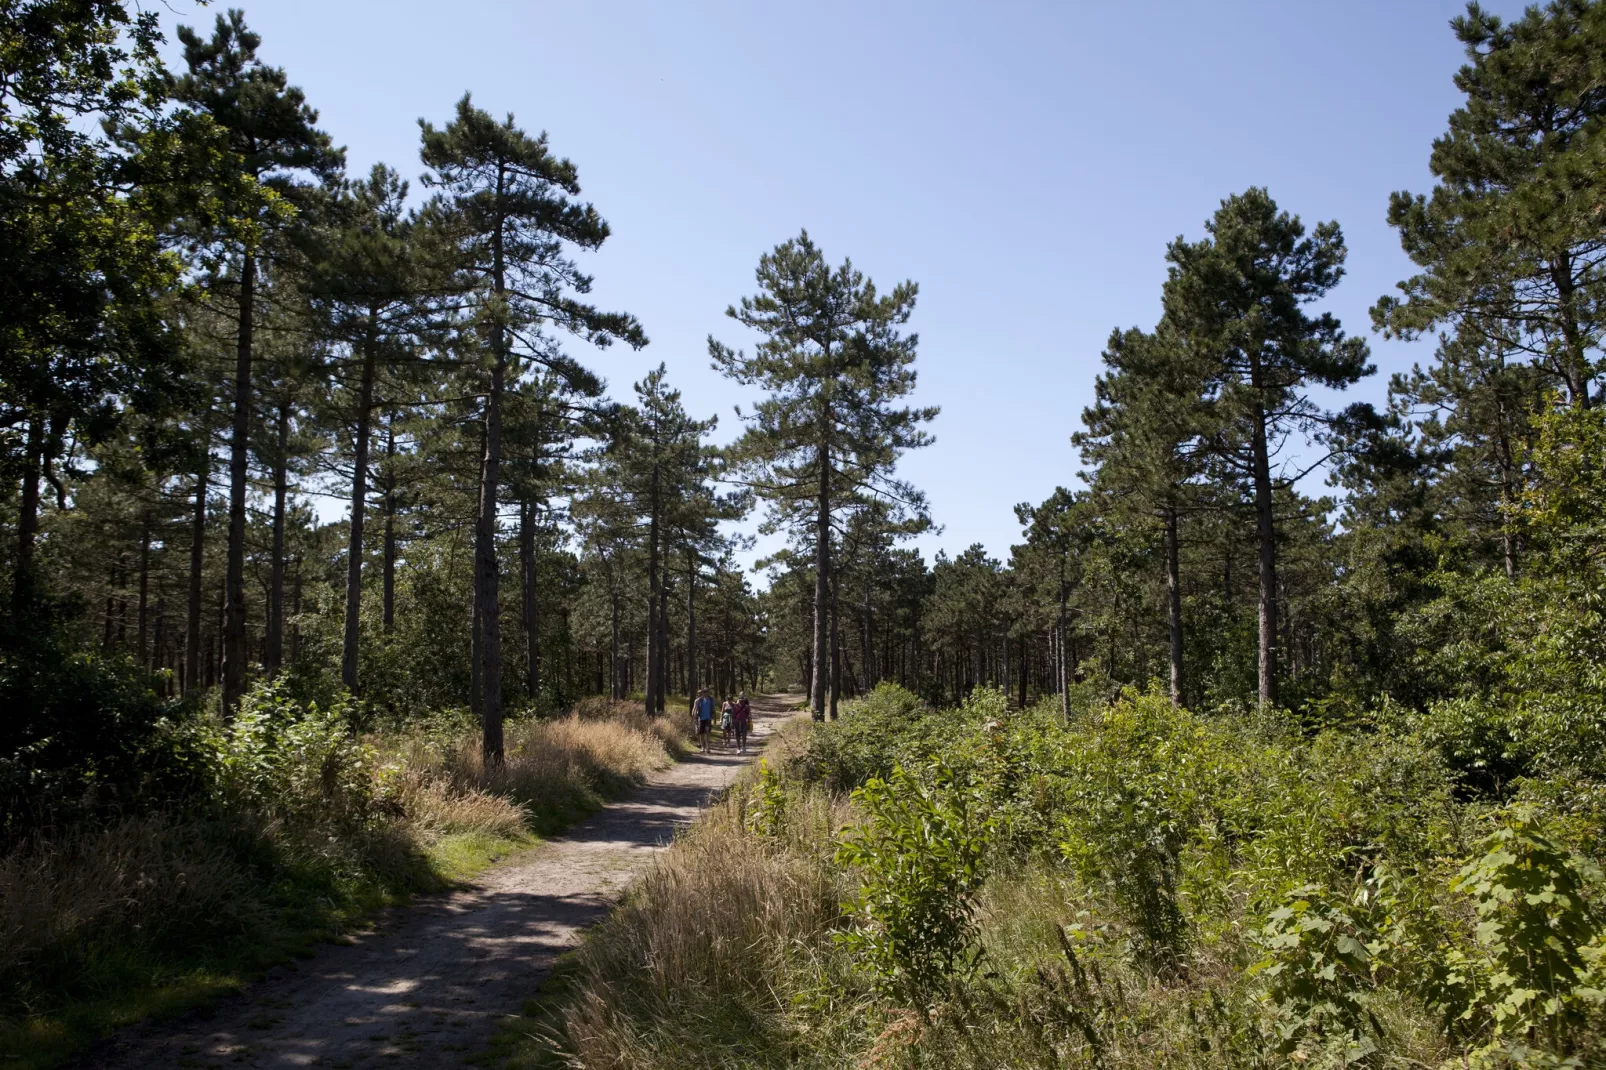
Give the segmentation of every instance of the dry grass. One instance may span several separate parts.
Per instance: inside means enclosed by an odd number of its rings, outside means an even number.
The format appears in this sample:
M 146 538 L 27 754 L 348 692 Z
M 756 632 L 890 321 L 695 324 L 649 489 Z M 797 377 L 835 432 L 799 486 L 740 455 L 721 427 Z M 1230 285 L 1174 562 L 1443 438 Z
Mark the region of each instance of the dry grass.
M 735 790 L 648 869 L 624 905 L 595 930 L 575 956 L 570 994 L 554 1017 L 538 1027 L 553 1035 L 559 1061 L 571 1066 L 633 1068 L 790 1065 L 797 1026 L 792 996 L 844 971 L 827 935 L 839 923 L 845 890 L 838 872 L 828 864 L 830 840 L 843 819 L 842 805 L 820 792 L 796 797 L 779 838 L 765 838 L 749 830 L 746 794 Z M 520 1057 L 524 1065 L 551 1063 L 554 1048 L 526 1046 Z
M 186 938 L 237 929 L 254 920 L 258 912 L 250 888 L 250 875 L 204 826 L 160 817 L 128 819 L 98 830 L 84 830 L 30 843 L 0 859 L 0 975 L 15 978 L 33 974 L 32 990 L 47 987 L 57 967 L 68 966 L 69 951 L 111 928 L 126 930 L 134 940 L 164 945 Z

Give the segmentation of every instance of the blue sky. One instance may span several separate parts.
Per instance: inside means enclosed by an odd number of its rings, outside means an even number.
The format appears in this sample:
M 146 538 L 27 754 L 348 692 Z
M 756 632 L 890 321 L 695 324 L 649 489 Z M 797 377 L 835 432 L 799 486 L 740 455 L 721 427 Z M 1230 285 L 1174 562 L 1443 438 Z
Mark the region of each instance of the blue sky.
M 1447 23 L 1462 7 L 1447 0 L 1087 3 L 536 3 L 507 0 L 267 0 L 246 6 L 247 22 L 265 37 L 261 54 L 303 88 L 357 173 L 381 159 L 416 177 L 418 117 L 442 122 L 465 89 L 496 116 L 509 111 L 577 164 L 585 195 L 613 225 L 614 237 L 586 262 L 599 304 L 636 313 L 653 341 L 644 351 L 574 349 L 608 378 L 616 397 L 661 360 L 695 414 L 720 414 L 722 439 L 739 430 L 731 408 L 751 396 L 709 369 L 705 337 L 749 343 L 723 310 L 751 289 L 758 254 L 806 227 L 834 262 L 847 257 L 884 286 L 907 277 L 919 282 L 919 403 L 941 405 L 934 445 L 907 458 L 901 473 L 926 490 L 943 533 L 920 540 L 927 552 L 979 542 L 1001 557 L 1020 535 L 1010 507 L 1075 483 L 1079 460 L 1067 441 L 1091 395 L 1103 342 L 1113 326 L 1150 326 L 1158 315 L 1165 243 L 1180 234 L 1196 236 L 1223 196 L 1259 184 L 1308 223 L 1337 218 L 1350 244 L 1349 274 L 1328 303 L 1352 333 L 1370 334 L 1367 308 L 1410 270 L 1384 217 L 1390 190 L 1428 190 L 1427 152 L 1458 100 L 1451 79 L 1462 58 Z M 1351 394 L 1381 401 L 1388 374 L 1430 357 L 1431 349 L 1371 337 L 1379 374 Z M 210 25 L 214 12 L 174 0 L 172 20 Z M 1485 6 L 1512 15 L 1521 5 L 1499 1 Z

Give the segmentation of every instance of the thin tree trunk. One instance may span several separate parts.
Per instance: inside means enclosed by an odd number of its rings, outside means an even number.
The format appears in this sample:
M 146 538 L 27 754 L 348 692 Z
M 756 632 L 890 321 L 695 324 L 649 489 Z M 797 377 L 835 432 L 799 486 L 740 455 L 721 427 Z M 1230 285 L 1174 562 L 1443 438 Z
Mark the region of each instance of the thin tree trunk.
M 694 707 L 699 682 L 697 674 L 696 651 L 697 634 L 696 629 L 695 596 L 696 561 L 695 551 L 688 546 L 687 553 L 688 564 L 687 605 L 688 612 L 687 625 L 687 667 L 689 706 Z
M 351 495 L 342 661 L 342 682 L 347 689 L 355 693 L 358 687 L 362 574 L 369 454 L 374 385 L 377 369 L 377 309 L 370 305 L 358 391 Z
M 247 248 L 242 255 L 235 377 L 235 391 L 231 433 L 229 469 L 229 524 L 225 582 L 222 657 L 223 711 L 227 718 L 236 710 L 246 686 L 246 616 L 244 575 L 250 426 L 252 410 L 252 357 L 256 263 L 254 250 Z
M 668 587 L 667 583 L 661 583 L 657 620 L 659 657 L 658 666 L 658 676 L 655 682 L 656 704 L 652 711 L 656 715 L 665 714 L 667 707 L 667 696 L 669 676 Z
M 610 576 L 610 596 L 611 618 L 610 645 L 610 693 L 613 700 L 621 700 L 624 696 L 621 686 L 621 679 L 619 653 L 620 625 L 620 610 L 618 593 Z
M 196 474 L 195 501 L 191 524 L 191 539 L 188 583 L 184 682 L 186 692 L 201 687 L 201 634 L 203 603 L 204 543 L 206 524 L 207 493 L 211 463 L 209 443 L 204 443 L 200 467 Z
M 282 399 L 276 408 L 276 442 L 273 466 L 274 504 L 272 519 L 269 586 L 263 661 L 265 671 L 270 677 L 276 675 L 282 666 L 284 642 L 284 594 L 285 560 L 284 552 L 288 481 L 287 472 L 289 440 L 290 405 L 288 399 Z
M 838 706 L 842 680 L 842 662 L 840 646 L 838 590 L 841 576 L 832 576 L 830 591 L 830 686 L 829 719 L 835 721 L 838 716 Z
M 382 591 L 382 628 L 387 635 L 393 631 L 395 612 L 395 570 L 397 553 L 395 529 L 395 478 L 394 469 L 395 441 L 392 417 L 387 417 L 387 434 L 385 463 L 384 516 L 384 537 Z
M 1276 596 L 1275 526 L 1267 438 L 1266 415 L 1263 409 L 1257 409 L 1252 441 L 1254 493 L 1257 519 L 1258 561 L 1258 670 L 1259 700 L 1262 705 L 1274 705 L 1276 700 L 1277 619 Z
M 535 569 L 536 565 L 534 527 L 529 503 L 520 502 L 520 542 L 522 615 L 526 641 L 526 691 L 533 706 L 539 706 L 540 684 L 540 633 L 537 613 Z
M 476 528 L 475 569 L 476 608 L 479 616 L 481 717 L 483 732 L 482 753 L 486 766 L 501 765 L 504 755 L 500 628 L 499 575 L 495 541 L 497 528 L 502 422 L 502 404 L 509 359 L 508 328 L 499 309 L 494 327 L 492 345 L 494 360 L 486 403 L 480 493 Z M 505 302 L 507 290 L 505 272 L 503 220 L 498 221 L 492 236 L 492 284 L 497 303 Z M 499 170 L 497 177 L 496 205 L 502 204 L 506 180 L 506 172 Z
M 18 522 L 18 539 L 13 582 L 13 607 L 17 625 L 22 625 L 22 615 L 34 598 L 36 583 L 34 564 L 34 553 L 37 535 L 45 431 L 43 418 L 35 416 L 29 418 L 25 452 L 25 464 L 22 481 Z
M 821 445 L 818 450 L 817 464 L 818 494 L 815 539 L 815 572 L 814 616 L 811 695 L 811 710 L 814 721 L 823 721 L 826 716 L 827 675 L 829 670 L 829 620 L 828 589 L 830 562 L 830 455 L 826 446 Z
M 1061 699 L 1062 724 L 1069 725 L 1069 705 L 1070 663 L 1066 656 L 1067 639 L 1066 612 L 1067 595 L 1064 558 L 1061 554 L 1058 594 L 1058 613 L 1056 635 L 1055 665 L 1057 678 L 1056 683 Z
M 471 700 L 471 712 L 477 717 L 481 717 L 483 712 L 482 668 L 482 633 L 477 572 L 471 579 L 470 627 L 471 647 L 470 668 Z
M 1170 676 L 1171 699 L 1174 705 L 1182 706 L 1184 683 L 1182 605 L 1180 578 L 1178 515 L 1175 505 L 1171 504 L 1166 507 L 1165 524 L 1166 580 L 1169 624 Z
M 137 636 L 136 661 L 142 666 L 148 667 L 148 654 L 147 643 L 149 620 L 149 567 L 152 536 L 152 522 L 151 511 L 147 506 L 142 516 L 137 613 Z
M 648 640 L 645 695 L 645 708 L 650 715 L 660 709 L 660 668 L 663 657 L 658 615 L 660 611 L 662 580 L 659 557 L 659 472 L 655 462 L 651 477 L 649 495 L 648 610 L 647 629 Z

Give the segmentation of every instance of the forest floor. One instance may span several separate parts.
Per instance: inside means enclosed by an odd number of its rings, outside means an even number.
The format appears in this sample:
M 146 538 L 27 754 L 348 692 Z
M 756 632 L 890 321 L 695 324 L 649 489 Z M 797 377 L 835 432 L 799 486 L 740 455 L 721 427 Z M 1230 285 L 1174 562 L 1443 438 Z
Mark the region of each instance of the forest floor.
M 713 751 L 706 755 L 694 753 L 574 828 L 488 870 L 469 886 L 389 911 L 343 945 L 323 947 L 309 960 L 273 970 L 263 981 L 205 1011 L 127 1029 L 71 1065 L 102 1070 L 156 1067 L 443 1067 L 457 1065 L 488 1046 L 500 1021 L 517 1014 L 562 953 L 575 946 L 585 928 L 602 918 L 645 865 L 755 758 L 795 700 L 763 695 L 755 701 L 755 732 L 746 756 L 721 746 L 717 726 Z

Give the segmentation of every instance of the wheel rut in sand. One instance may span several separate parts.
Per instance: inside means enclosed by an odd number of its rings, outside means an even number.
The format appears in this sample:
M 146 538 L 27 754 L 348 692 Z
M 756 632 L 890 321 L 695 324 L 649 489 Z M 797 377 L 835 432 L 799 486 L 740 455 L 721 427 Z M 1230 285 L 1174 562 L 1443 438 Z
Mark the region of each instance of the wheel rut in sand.
M 517 1013 L 561 953 L 575 946 L 583 929 L 601 919 L 644 865 L 755 757 L 788 710 L 780 696 L 755 700 L 755 732 L 747 756 L 715 746 L 654 775 L 646 785 L 568 831 L 486 871 L 473 885 L 389 911 L 349 944 L 321 947 L 311 960 L 271 971 L 267 978 L 212 1008 L 172 1022 L 148 1023 L 124 1031 L 73 1065 L 98 1070 L 155 1067 L 447 1067 L 485 1048 L 501 1018 Z

